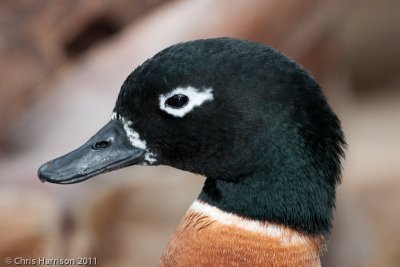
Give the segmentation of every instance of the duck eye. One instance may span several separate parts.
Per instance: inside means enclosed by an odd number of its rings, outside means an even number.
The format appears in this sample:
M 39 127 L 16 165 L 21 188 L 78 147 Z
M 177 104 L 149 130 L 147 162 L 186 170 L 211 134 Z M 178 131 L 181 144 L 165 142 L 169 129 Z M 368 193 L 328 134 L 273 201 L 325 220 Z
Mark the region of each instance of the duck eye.
M 178 109 L 183 107 L 188 103 L 189 99 L 186 95 L 182 94 L 176 94 L 170 97 L 165 101 L 165 105 L 170 107 Z

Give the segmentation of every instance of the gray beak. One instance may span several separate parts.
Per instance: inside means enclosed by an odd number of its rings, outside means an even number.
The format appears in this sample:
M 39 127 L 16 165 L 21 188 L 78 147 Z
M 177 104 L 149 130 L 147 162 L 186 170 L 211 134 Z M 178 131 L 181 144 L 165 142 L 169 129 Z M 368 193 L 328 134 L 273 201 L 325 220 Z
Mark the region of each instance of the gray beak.
M 63 156 L 50 161 L 42 165 L 38 171 L 38 176 L 41 181 L 62 184 L 68 184 L 81 182 L 94 176 L 117 169 L 125 167 L 143 162 L 144 158 L 145 150 L 135 147 L 130 143 L 122 124 L 117 120 L 111 120 L 87 142 L 77 149 Z

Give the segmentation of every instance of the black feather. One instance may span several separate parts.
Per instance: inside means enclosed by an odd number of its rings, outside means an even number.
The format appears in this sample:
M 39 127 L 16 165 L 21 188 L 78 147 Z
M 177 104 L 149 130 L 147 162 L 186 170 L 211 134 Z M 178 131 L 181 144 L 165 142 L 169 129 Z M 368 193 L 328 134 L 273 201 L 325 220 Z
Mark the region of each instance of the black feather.
M 326 234 L 330 230 L 335 199 L 335 187 L 340 182 L 341 168 L 341 159 L 344 155 L 343 148 L 345 144 L 340 122 L 328 104 L 319 86 L 310 74 L 300 66 L 277 51 L 267 46 L 246 41 L 227 38 L 218 38 L 181 43 L 165 49 L 136 69 L 126 80 L 121 89 L 114 111 L 132 121 L 133 126 L 146 141 L 150 150 L 157 154 L 158 163 L 203 175 L 207 177 L 200 199 L 223 210 L 254 219 L 280 223 L 301 231 L 314 234 Z M 159 95 L 167 93 L 175 88 L 188 86 L 203 88 L 213 88 L 214 101 L 205 103 L 182 118 L 174 117 L 159 109 Z

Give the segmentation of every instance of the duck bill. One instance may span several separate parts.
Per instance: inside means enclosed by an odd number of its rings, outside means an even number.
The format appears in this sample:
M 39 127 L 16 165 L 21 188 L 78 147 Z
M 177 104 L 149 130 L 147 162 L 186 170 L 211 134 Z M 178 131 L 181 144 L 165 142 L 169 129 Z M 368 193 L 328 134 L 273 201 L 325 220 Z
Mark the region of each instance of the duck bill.
M 111 120 L 99 131 L 83 145 L 77 149 L 63 156 L 43 164 L 38 171 L 38 176 L 41 181 L 62 184 L 69 184 L 81 182 L 92 177 L 100 174 L 132 165 L 142 163 L 144 159 L 145 150 L 132 146 L 122 125 L 118 120 Z

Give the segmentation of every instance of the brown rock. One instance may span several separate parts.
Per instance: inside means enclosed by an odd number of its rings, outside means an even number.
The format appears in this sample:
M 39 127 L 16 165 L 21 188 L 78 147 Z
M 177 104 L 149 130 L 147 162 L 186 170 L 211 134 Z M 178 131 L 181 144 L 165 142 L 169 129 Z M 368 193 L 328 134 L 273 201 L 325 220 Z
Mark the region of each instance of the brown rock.
M 95 43 L 101 41 L 117 32 L 133 19 L 142 14 L 163 1 L 163 0 L 148 1 L 144 0 L 125 0 L 109 1 L 105 0 L 91 1 L 76 1 L 72 0 L 54 1 L 39 0 L 35 1 L 9 1 L 0 1 L 0 124 L 2 128 L 0 132 L 0 149 L 12 149 L 9 137 L 8 125 L 12 124 L 22 113 L 26 111 L 37 98 L 44 94 L 45 86 L 39 86 L 59 65 L 64 63 L 70 57 L 78 55 Z

